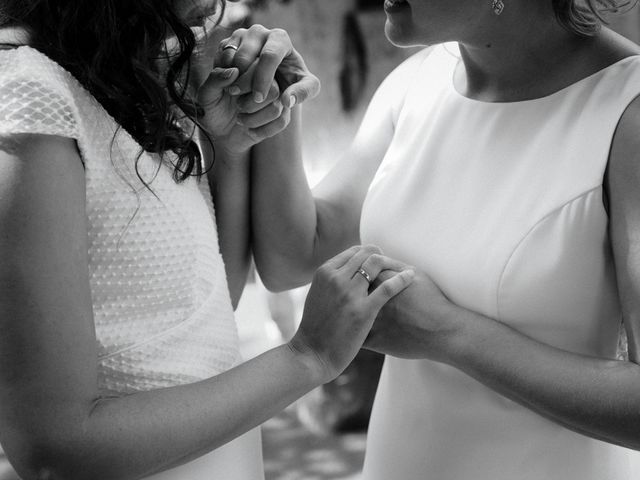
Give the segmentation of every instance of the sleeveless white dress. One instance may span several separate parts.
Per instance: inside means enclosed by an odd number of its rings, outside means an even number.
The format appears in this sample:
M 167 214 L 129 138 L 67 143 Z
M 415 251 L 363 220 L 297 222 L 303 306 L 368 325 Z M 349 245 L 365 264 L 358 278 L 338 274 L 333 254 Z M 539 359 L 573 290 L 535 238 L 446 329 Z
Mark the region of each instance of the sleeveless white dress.
M 159 165 L 159 156 L 145 153 L 140 157 L 140 172 L 155 194 L 145 188 L 134 171 L 134 161 L 141 152 L 140 146 L 67 71 L 35 49 L 25 46 L 16 49 L 0 50 L 0 136 L 27 133 L 55 135 L 75 139 L 85 168 L 91 290 L 99 359 L 98 385 L 103 395 L 121 395 L 196 382 L 222 373 L 241 362 L 238 339 L 223 261 L 219 249 L 214 212 L 206 177 L 198 181 L 192 177 L 179 185 L 172 179 L 172 165 Z M 260 435 L 258 428 L 195 461 L 153 477 L 157 480 L 259 480 L 263 478 Z
M 458 61 L 456 46 L 437 46 L 431 56 L 422 51 L 399 68 L 381 88 L 395 95 L 389 111 L 395 128 L 394 139 L 371 185 L 362 211 L 361 241 L 379 245 L 387 255 L 398 258 L 427 272 L 455 304 L 503 322 L 539 341 L 572 352 L 612 359 L 616 357 L 621 317 L 602 186 L 613 134 L 623 111 L 640 92 L 640 56 L 626 58 L 545 98 L 511 103 L 490 103 L 464 98 L 453 87 L 453 74 Z M 363 480 L 637 480 L 640 476 L 639 453 L 576 434 L 503 397 L 455 368 L 431 361 L 411 361 L 388 357 L 385 363 L 370 424 Z

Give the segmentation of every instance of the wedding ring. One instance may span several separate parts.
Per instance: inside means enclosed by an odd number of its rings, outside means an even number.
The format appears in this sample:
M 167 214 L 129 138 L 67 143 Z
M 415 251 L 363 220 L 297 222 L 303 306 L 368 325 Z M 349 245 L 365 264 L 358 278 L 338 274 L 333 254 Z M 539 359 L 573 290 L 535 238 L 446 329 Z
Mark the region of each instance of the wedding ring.
M 369 275 L 367 271 L 362 268 L 359 268 L 356 272 L 356 273 L 361 275 L 370 285 L 372 282 L 371 276 Z
M 230 44 L 223 47 L 223 51 L 228 49 L 232 49 L 232 50 L 236 51 L 238 50 L 238 46 L 231 44 Z

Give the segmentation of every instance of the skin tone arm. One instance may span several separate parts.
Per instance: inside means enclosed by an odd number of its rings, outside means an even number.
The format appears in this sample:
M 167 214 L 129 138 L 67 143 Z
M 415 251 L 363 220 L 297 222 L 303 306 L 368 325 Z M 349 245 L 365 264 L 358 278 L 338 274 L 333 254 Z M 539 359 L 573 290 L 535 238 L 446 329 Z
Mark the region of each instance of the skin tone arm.
M 353 222 L 328 222 L 327 225 L 344 225 L 348 231 L 345 236 L 339 228 L 341 238 L 319 254 L 313 251 L 313 238 L 316 230 L 315 223 L 306 222 L 308 218 L 316 218 L 314 201 L 304 179 L 299 146 L 299 105 L 309 98 L 313 98 L 319 91 L 319 82 L 308 70 L 302 58 L 293 47 L 287 33 L 280 29 L 269 30 L 259 25 L 255 25 L 248 29 L 240 29 L 220 44 L 238 46 L 237 52 L 232 49 L 218 50 L 217 59 L 220 65 L 238 68 L 241 73 L 253 68 L 250 84 L 235 83 L 236 91 L 229 90 L 236 97 L 239 109 L 244 112 L 254 110 L 268 94 L 271 81 L 275 76 L 282 91 L 279 104 L 282 109 L 279 118 L 274 122 L 281 122 L 274 131 L 264 132 L 269 126 L 260 126 L 256 121 L 263 113 L 254 113 L 253 118 L 241 117 L 244 126 L 256 136 L 272 138 L 290 124 L 288 131 L 272 141 L 265 141 L 253 148 L 251 166 L 247 169 L 246 156 L 240 159 L 231 159 L 229 168 L 240 172 L 228 186 L 232 189 L 237 187 L 246 192 L 247 186 L 241 183 L 249 170 L 252 179 L 250 193 L 252 227 L 252 245 L 254 256 L 263 280 L 273 290 L 307 283 L 319 264 L 318 258 L 326 259 L 333 253 L 358 243 L 357 229 L 347 227 Z M 367 180 L 361 180 L 361 169 L 352 166 L 349 171 L 352 178 L 359 183 L 355 193 L 363 198 Z M 379 151 L 367 157 L 379 162 L 386 147 L 383 140 L 361 155 L 363 156 L 380 146 Z M 310 256 L 300 274 L 298 247 Z M 295 280 L 281 285 L 280 280 L 284 272 L 290 273 Z M 271 248 L 275 240 L 284 242 L 275 250 Z M 392 129 L 385 116 L 380 122 Z M 276 231 L 269 226 L 270 219 L 279 219 L 272 226 Z M 346 201 L 341 207 L 348 209 L 352 202 Z M 273 275 L 270 267 L 278 269 L 278 275 Z M 390 140 L 391 132 L 385 136 L 376 137 Z M 278 285 L 273 285 L 272 278 L 277 278 Z M 296 215 L 295 221 L 291 221 L 290 214 Z M 290 247 L 295 247 L 295 251 L 289 252 Z M 300 208 L 291 208 L 297 203 Z M 298 195 L 286 196 L 293 192 Z
M 380 352 L 407 358 L 427 358 L 452 365 L 505 396 L 546 417 L 576 432 L 640 451 L 640 191 L 639 132 L 640 126 L 640 100 L 635 100 L 621 119 L 613 143 L 609 162 L 608 189 L 610 197 L 610 229 L 625 327 L 629 338 L 629 361 L 617 361 L 584 356 L 558 349 L 532 339 L 497 321 L 453 305 L 426 275 L 419 273 L 414 284 L 384 308 L 366 344 L 370 348 Z
M 308 185 L 303 167 L 300 140 L 301 126 L 299 109 L 294 109 L 291 124 L 285 132 L 255 146 L 252 167 L 252 205 L 253 247 L 256 264 L 266 286 L 271 290 L 283 290 L 308 283 L 314 269 L 334 253 L 359 242 L 359 218 L 367 189 L 392 139 L 394 127 L 389 107 L 389 91 L 382 89 L 372 101 L 359 132 L 352 145 L 332 170 L 312 192 Z
M 368 295 L 368 283 L 352 272 L 373 255 L 378 272 L 396 264 L 378 255 L 375 248 L 353 248 L 330 261 L 319 270 L 306 305 L 303 324 L 292 341 L 221 375 L 193 384 L 113 398 L 101 398 L 97 389 L 97 356 L 88 268 L 84 171 L 73 140 L 50 136 L 26 135 L 3 140 L 0 160 L 0 293 L 0 415 L 0 438 L 8 456 L 23 479 L 134 479 L 172 467 L 212 450 L 256 426 L 306 392 L 334 377 L 355 356 L 382 304 L 411 282 L 411 272 L 399 274 L 377 295 Z
M 286 32 L 279 30 L 269 31 L 260 25 L 254 25 L 248 29 L 238 29 L 230 38 L 222 39 L 215 27 L 194 60 L 192 74 L 198 89 L 198 99 L 205 108 L 205 116 L 200 120 L 214 142 L 214 149 L 208 140 L 201 138 L 201 147 L 208 165 L 213 164 L 208 177 L 216 212 L 220 247 L 224 259 L 232 301 L 235 309 L 243 291 L 251 261 L 250 240 L 250 211 L 251 207 L 250 176 L 251 146 L 282 131 L 289 125 L 294 100 L 299 104 L 316 95 L 320 88 L 318 80 L 306 70 L 300 76 L 293 71 L 279 77 L 283 92 L 274 78 L 287 53 L 282 47 L 282 38 L 288 39 Z M 211 73 L 211 58 L 215 67 Z M 223 48 L 231 44 L 235 49 Z

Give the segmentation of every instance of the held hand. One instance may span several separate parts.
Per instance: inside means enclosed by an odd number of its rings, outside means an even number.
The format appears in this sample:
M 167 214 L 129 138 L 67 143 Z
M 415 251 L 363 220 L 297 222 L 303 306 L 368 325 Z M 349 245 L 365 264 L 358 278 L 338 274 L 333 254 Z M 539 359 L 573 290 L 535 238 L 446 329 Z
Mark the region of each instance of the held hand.
M 243 73 L 255 64 L 255 70 L 251 78 L 250 85 L 241 86 L 234 90 L 234 94 L 243 94 L 252 93 L 257 103 L 261 103 L 267 95 L 272 81 L 277 80 L 282 92 L 281 101 L 286 108 L 290 108 L 316 96 L 320 90 L 320 83 L 317 77 L 310 73 L 302 57 L 295 49 L 286 31 L 279 29 L 270 30 L 260 25 L 254 25 L 248 29 L 238 29 L 227 39 L 221 42 L 216 59 L 215 64 L 224 67 L 236 67 Z
M 418 271 L 411 286 L 391 300 L 382 308 L 366 341 L 364 347 L 377 352 L 401 358 L 414 359 L 429 359 L 445 362 L 449 356 L 448 348 L 456 327 L 451 320 L 452 314 L 457 307 L 450 302 L 432 280 L 425 274 Z M 378 289 L 381 282 L 395 274 L 392 272 L 382 272 L 372 287 Z
M 298 331 L 289 344 L 294 351 L 302 355 L 318 374 L 323 384 L 341 373 L 353 359 L 362 345 L 379 311 L 388 301 L 410 285 L 414 274 L 412 270 L 404 268 L 398 271 L 389 271 L 398 267 L 398 262 L 381 255 L 378 247 L 354 247 L 338 255 L 324 264 L 316 273 L 305 306 L 302 322 Z M 376 290 L 369 294 L 370 283 L 365 276 L 358 272 L 360 268 L 364 269 L 373 281 L 384 270 L 390 272 Z
M 257 65 L 255 65 L 240 78 L 238 68 L 215 68 L 209 77 L 200 88 L 198 99 L 205 111 L 205 116 L 200 120 L 210 136 L 227 150 L 236 153 L 244 152 L 263 140 L 277 134 L 286 128 L 290 121 L 290 109 L 284 108 L 279 99 L 280 91 L 276 81 L 272 82 L 265 101 L 259 104 L 255 102 L 251 95 L 233 96 L 228 93 L 228 87 L 234 83 L 241 84 L 248 84 L 252 74 Z

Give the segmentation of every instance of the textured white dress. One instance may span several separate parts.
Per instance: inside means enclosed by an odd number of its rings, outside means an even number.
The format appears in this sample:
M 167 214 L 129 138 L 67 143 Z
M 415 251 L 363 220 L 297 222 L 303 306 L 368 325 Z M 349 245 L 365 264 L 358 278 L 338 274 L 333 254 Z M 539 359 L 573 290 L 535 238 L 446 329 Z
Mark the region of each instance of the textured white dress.
M 455 46 L 438 46 L 431 55 L 421 52 L 396 70 L 382 87 L 381 93 L 392 99 L 388 113 L 395 129 L 394 139 L 372 183 L 364 205 L 361 224 L 361 241 L 379 245 L 387 255 L 404 260 L 428 273 L 455 304 L 501 321 L 537 340 L 571 352 L 612 359 L 616 357 L 621 315 L 603 198 L 603 180 L 614 130 L 625 108 L 640 92 L 640 56 L 626 58 L 545 98 L 511 103 L 489 103 L 468 99 L 454 90 L 452 78 L 458 59 Z M 452 367 L 429 361 L 411 361 L 386 358 L 370 425 L 363 480 L 636 480 L 640 478 L 639 453 L 576 434 L 509 400 Z
M 178 185 L 172 178 L 173 166 L 164 163 L 158 170 L 159 156 L 142 153 L 140 169 L 156 196 L 147 190 L 135 174 L 134 162 L 141 149 L 135 141 L 67 71 L 35 49 L 24 46 L 16 49 L 0 50 L 0 135 L 27 133 L 58 135 L 76 140 L 85 169 L 91 288 L 99 358 L 99 388 L 104 395 L 119 395 L 195 382 L 222 373 L 241 362 L 237 332 L 222 259 L 219 248 L 213 207 L 206 177 L 199 182 L 193 177 Z M 154 477 L 163 480 L 261 480 L 263 475 L 259 430 L 255 430 L 194 462 Z

